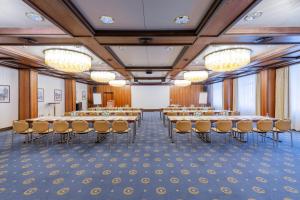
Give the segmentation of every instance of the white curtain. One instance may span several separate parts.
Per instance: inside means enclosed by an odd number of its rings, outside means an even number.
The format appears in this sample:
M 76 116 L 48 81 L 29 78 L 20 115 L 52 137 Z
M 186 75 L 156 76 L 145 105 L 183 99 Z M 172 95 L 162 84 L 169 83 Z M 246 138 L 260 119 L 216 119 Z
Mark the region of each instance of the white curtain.
M 214 83 L 212 86 L 212 95 L 213 93 L 212 100 L 212 106 L 216 109 L 223 109 L 223 82 L 217 82 L 219 83 Z
M 256 81 L 257 75 L 255 74 L 253 75 L 251 75 L 238 78 L 237 99 L 237 107 L 239 112 L 243 115 L 255 115 L 256 113 Z
M 297 65 L 290 66 L 289 71 L 289 111 L 290 117 L 292 124 L 292 128 L 296 130 L 300 130 L 300 66 L 299 64 L 295 64 Z
M 289 68 L 287 67 L 283 67 L 285 68 L 280 68 L 276 70 L 276 93 L 275 108 L 275 117 L 278 118 L 283 119 L 287 119 L 289 116 Z

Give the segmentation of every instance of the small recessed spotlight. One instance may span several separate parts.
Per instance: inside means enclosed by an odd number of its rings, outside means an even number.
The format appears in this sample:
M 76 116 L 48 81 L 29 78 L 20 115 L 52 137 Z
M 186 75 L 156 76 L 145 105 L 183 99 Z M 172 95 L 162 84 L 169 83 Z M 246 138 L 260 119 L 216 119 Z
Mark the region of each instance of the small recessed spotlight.
M 30 19 L 33 21 L 38 22 L 43 22 L 45 20 L 44 17 L 43 17 L 40 15 L 36 13 L 32 12 L 26 12 L 25 15 Z
M 100 19 L 102 23 L 107 24 L 113 24 L 114 23 L 114 19 L 112 17 L 108 16 L 101 16 Z
M 185 24 L 189 23 L 190 19 L 189 20 L 189 16 L 177 16 L 174 20 L 176 24 Z
M 254 12 L 249 14 L 244 17 L 244 20 L 247 21 L 252 21 L 256 19 L 257 18 L 261 17 L 263 13 L 264 12 L 258 11 L 256 12 Z

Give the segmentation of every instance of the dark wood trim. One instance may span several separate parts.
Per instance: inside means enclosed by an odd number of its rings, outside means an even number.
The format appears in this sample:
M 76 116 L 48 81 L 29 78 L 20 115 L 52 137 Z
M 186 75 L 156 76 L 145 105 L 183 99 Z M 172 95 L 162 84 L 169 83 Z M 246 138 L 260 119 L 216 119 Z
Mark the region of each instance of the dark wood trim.
M 11 126 L 8 127 L 0 128 L 0 133 L 5 131 L 12 130 L 13 127 Z
M 96 30 L 95 32 L 95 36 L 98 37 L 107 37 L 105 36 L 112 37 L 136 37 L 140 38 L 147 37 L 180 37 L 185 36 L 183 37 L 192 36 L 196 36 L 194 31 L 192 30 Z
M 291 35 L 294 34 L 298 35 L 300 32 L 300 28 L 298 27 L 261 27 L 257 28 L 232 28 L 228 30 L 227 29 L 226 35 L 269 35 L 267 36 L 274 35 L 282 35 L 287 34 Z
M 172 66 L 129 66 L 131 67 L 126 67 L 126 70 L 131 71 L 145 71 L 149 70 L 154 71 L 168 71 L 172 70 Z

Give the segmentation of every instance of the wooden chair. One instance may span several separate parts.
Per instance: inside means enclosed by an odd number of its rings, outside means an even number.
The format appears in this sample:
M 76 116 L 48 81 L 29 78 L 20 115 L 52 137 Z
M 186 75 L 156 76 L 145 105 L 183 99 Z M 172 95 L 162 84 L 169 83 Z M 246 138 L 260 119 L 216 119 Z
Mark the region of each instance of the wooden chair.
M 230 140 L 230 136 L 232 132 L 232 121 L 228 120 L 220 120 L 215 123 L 216 127 L 213 127 L 211 130 L 215 132 L 220 134 L 224 134 L 229 136 L 229 142 Z M 226 142 L 226 136 L 225 138 L 225 144 Z
M 284 120 L 279 120 L 275 122 L 275 127 L 273 129 L 273 139 L 275 138 L 276 143 L 278 144 L 279 140 L 279 133 L 290 133 L 290 142 L 292 147 L 293 145 L 293 132 L 291 130 L 291 121 L 286 119 Z
M 175 132 L 174 136 L 176 139 L 176 135 L 179 134 L 190 134 L 190 141 L 192 144 L 192 125 L 191 121 L 183 120 L 181 121 L 177 121 L 174 129 L 174 134 Z
M 24 143 L 26 143 L 30 142 L 32 135 L 32 130 L 33 129 L 29 128 L 29 124 L 24 120 L 20 120 L 18 121 L 13 121 L 13 128 L 11 140 L 11 144 L 13 145 L 14 139 L 14 135 L 17 134 L 23 135 L 25 136 L 25 140 Z
M 60 141 L 61 143 L 65 141 L 66 141 L 68 145 L 70 137 L 70 133 L 73 131 L 71 130 L 73 129 L 69 128 L 69 123 L 67 121 L 57 120 L 59 121 L 54 121 L 53 124 L 53 131 L 54 133 L 52 137 L 52 144 L 53 142 L 53 136 L 56 134 L 60 135 Z
M 240 112 L 238 111 L 233 111 L 228 113 L 230 114 L 228 115 L 233 116 L 239 116 L 240 114 Z
M 129 135 L 130 129 L 127 121 L 121 120 L 116 120 L 118 121 L 113 121 L 112 125 L 113 141 L 114 144 L 114 135 L 128 134 L 127 135 L 127 144 L 131 143 L 130 142 L 130 137 Z M 117 143 L 117 138 L 116 141 Z
M 205 142 L 210 142 L 211 123 L 210 121 L 206 120 L 198 120 L 200 121 L 196 121 L 195 125 L 194 132 L 198 134 Z
M 251 133 L 253 129 L 253 122 L 250 120 L 241 120 L 236 123 L 236 127 L 232 129 L 234 133 L 235 136 L 238 135 L 240 141 L 242 142 L 246 142 L 244 139 L 244 135 L 247 134 L 247 140 L 248 142 L 248 133 Z
M 43 136 L 47 136 L 47 146 L 48 144 L 49 134 L 52 133 L 53 133 L 53 129 L 49 128 L 49 123 L 46 121 L 34 121 L 32 124 L 33 135 L 34 134 L 36 134 L 43 137 Z M 33 136 L 32 138 L 32 143 L 33 141 Z
M 264 142 L 267 135 L 267 133 L 274 131 L 273 130 L 273 121 L 271 120 L 259 120 L 256 125 L 258 126 L 255 128 L 253 128 L 253 131 L 257 133 L 257 144 L 258 142 L 258 137 L 260 134 L 262 138 L 262 142 L 263 140 Z M 274 140 L 273 141 L 274 143 Z
M 65 111 L 64 116 L 71 116 L 72 112 L 66 112 Z
M 81 135 L 83 135 L 87 134 L 89 136 L 88 134 L 92 131 L 94 130 L 91 128 L 89 128 L 89 123 L 87 121 L 81 120 L 77 120 L 72 122 L 72 131 L 74 134 L 79 136 L 79 141 L 80 143 Z
M 203 112 L 203 115 L 206 116 L 214 116 L 215 114 L 215 112 L 211 111 L 207 111 Z
M 105 137 L 107 135 L 111 132 L 110 123 L 108 121 L 104 121 L 104 120 L 102 121 L 95 121 L 94 124 L 94 130 L 97 135 L 97 137 L 96 142 L 99 143 L 101 138 Z

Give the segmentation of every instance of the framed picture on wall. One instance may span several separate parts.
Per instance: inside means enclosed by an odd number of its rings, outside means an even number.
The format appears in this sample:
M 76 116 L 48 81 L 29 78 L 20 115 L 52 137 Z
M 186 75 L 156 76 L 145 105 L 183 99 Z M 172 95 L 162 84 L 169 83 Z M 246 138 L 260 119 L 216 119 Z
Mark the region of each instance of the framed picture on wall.
M 86 100 L 86 91 L 84 89 L 82 92 L 82 100 Z
M 54 101 L 62 101 L 62 90 L 56 89 L 54 89 Z
M 0 103 L 10 103 L 10 86 L 8 85 L 0 85 Z
M 38 88 L 38 102 L 44 102 L 44 88 Z

